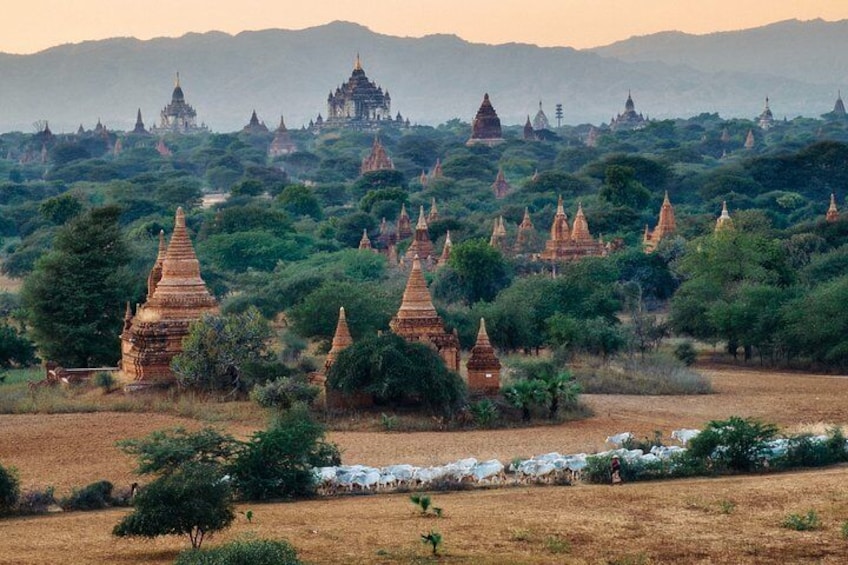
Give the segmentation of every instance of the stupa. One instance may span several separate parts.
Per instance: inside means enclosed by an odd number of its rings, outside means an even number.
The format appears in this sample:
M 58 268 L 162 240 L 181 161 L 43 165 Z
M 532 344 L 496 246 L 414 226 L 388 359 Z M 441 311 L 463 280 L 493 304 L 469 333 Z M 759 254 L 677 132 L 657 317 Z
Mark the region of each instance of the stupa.
M 339 316 L 330 351 L 328 352 L 324 366 L 324 375 L 334 363 L 340 352 L 354 343 L 347 324 L 345 310 L 342 306 L 339 311 Z
M 160 112 L 160 123 L 158 127 L 151 128 L 151 132 L 155 134 L 174 133 L 191 134 L 204 132 L 209 130 L 204 125 L 198 126 L 196 122 L 196 112 L 194 108 L 185 101 L 185 97 L 180 84 L 180 76 L 177 72 L 174 90 L 172 93 L 172 101 Z
M 134 135 L 141 135 L 146 136 L 150 134 L 146 129 L 143 122 L 140 107 L 137 112 L 137 117 L 136 122 L 134 128 L 130 133 Z
M 493 247 L 502 251 L 506 249 L 506 242 L 507 234 L 503 218 L 504 217 L 500 216 L 494 221 L 493 229 L 489 244 Z
M 433 257 L 434 249 L 432 241 L 430 240 L 428 228 L 423 205 L 421 205 L 419 213 L 419 217 L 416 226 L 413 240 L 407 250 L 407 258 L 416 256 L 426 261 Z
M 624 113 L 619 114 L 611 120 L 610 127 L 612 131 L 623 130 L 636 130 L 644 128 L 648 123 L 641 113 L 635 112 L 635 105 L 629 90 L 628 95 L 625 105 L 625 109 Z
M 826 221 L 830 223 L 835 222 L 839 219 L 839 214 L 836 202 L 835 194 L 832 193 L 830 197 L 830 202 L 829 207 L 826 213 Z
M 168 246 L 164 249 L 164 237 L 160 236 L 160 253 L 148 279 L 148 297 L 145 303 L 137 307 L 135 315 L 125 320 L 124 330 L 121 335 L 122 347 L 121 371 L 128 390 L 135 390 L 155 386 L 170 385 L 175 379 L 170 367 L 173 357 L 182 352 L 182 341 L 188 334 L 190 324 L 198 320 L 205 314 L 215 314 L 219 311 L 217 302 L 207 289 L 200 273 L 199 264 L 186 229 L 185 218 L 182 208 L 177 208 L 174 231 Z
M 358 250 L 372 250 L 372 244 L 367 232 L 367 229 L 363 229 L 363 234 L 361 240 L 360 239 Z
M 502 168 L 499 168 L 496 178 L 494 182 L 491 187 L 494 193 L 496 199 L 501 199 L 507 196 L 511 189 L 511 187 L 505 178 Z
M 551 227 L 549 240 L 545 243 L 545 249 L 540 256 L 542 260 L 557 261 L 567 261 L 578 260 L 587 256 L 605 256 L 609 250 L 601 241 L 592 238 L 581 204 L 579 204 L 577 213 L 574 220 L 573 230 L 569 231 L 568 221 L 563 208 L 562 197 L 560 196 L 555 216 Z
M 670 202 L 667 191 L 666 191 L 659 215 L 658 223 L 653 231 L 649 231 L 647 225 L 643 239 L 643 244 L 645 251 L 649 253 L 655 250 L 660 240 L 674 233 L 676 229 L 676 225 L 673 207 Z
M 744 144 L 744 148 L 747 150 L 751 150 L 755 145 L 755 138 L 752 129 L 749 129 Z
M 470 138 L 465 144 L 469 146 L 479 144 L 492 146 L 504 143 L 500 120 L 490 101 L 488 93 L 486 93 L 482 103 L 472 123 L 472 133 Z
M 394 166 L 392 161 L 385 150 L 378 137 L 375 137 L 370 154 L 363 159 L 361 167 L 361 174 L 382 170 L 393 170 Z
M 397 221 L 396 240 L 399 241 L 412 236 L 412 232 L 411 221 L 405 207 L 405 204 L 403 204 Z
M 501 364 L 490 342 L 486 329 L 485 320 L 481 317 L 476 343 L 472 349 L 466 365 L 467 371 L 467 387 L 472 394 L 495 395 L 500 391 L 500 374 Z
M 266 125 L 258 119 L 255 109 L 252 112 L 251 117 L 247 125 L 246 124 L 242 130 L 242 133 L 248 135 L 258 135 L 270 133 Z
M 439 266 L 443 266 L 447 264 L 450 258 L 452 250 L 452 243 L 449 229 L 446 233 L 446 236 L 442 251 L 438 263 Z
M 527 207 L 525 207 L 524 215 L 522 221 L 519 225 L 516 239 L 515 248 L 516 253 L 522 253 L 532 251 L 531 247 L 535 244 L 535 229 Z
M 431 205 L 430 210 L 427 216 L 427 220 L 428 224 L 435 222 L 439 219 L 439 212 L 437 208 L 436 201 L 435 197 L 431 197 Z
M 281 116 L 280 123 L 274 133 L 274 137 L 268 149 L 269 156 L 273 158 L 294 153 L 298 148 L 292 140 L 284 122 L 283 116 Z
M 764 130 L 767 130 L 774 126 L 775 124 L 774 118 L 769 106 L 769 98 L 766 96 L 764 109 L 757 119 L 759 127 Z
M 720 216 L 716 222 L 715 231 L 717 232 L 726 229 L 733 229 L 733 223 L 732 219 L 729 214 L 727 206 L 726 201 L 722 201 L 722 208 Z
M 390 322 L 390 328 L 396 334 L 411 342 L 421 342 L 433 346 L 442 358 L 447 368 L 458 373 L 460 362 L 460 348 L 457 334 L 446 332 L 442 321 L 434 307 L 422 273 L 421 262 L 417 255 L 413 258 L 412 269 L 403 296 L 402 303 L 396 315 Z

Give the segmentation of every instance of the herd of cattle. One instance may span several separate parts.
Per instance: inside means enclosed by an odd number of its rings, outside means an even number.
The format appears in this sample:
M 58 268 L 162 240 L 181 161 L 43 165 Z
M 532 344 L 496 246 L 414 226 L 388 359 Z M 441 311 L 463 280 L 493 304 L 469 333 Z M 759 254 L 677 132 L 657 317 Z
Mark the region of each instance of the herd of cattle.
M 438 466 L 421 467 L 405 464 L 391 465 L 377 468 L 360 465 L 345 465 L 315 468 L 313 471 L 319 494 L 327 495 L 362 492 L 389 492 L 407 490 L 425 490 L 436 488 L 441 484 L 457 484 L 470 487 L 485 486 L 500 486 L 539 483 L 556 484 L 578 481 L 589 457 L 606 457 L 614 454 L 629 461 L 652 462 L 669 458 L 675 453 L 683 451 L 687 442 L 698 434 L 699 430 L 682 429 L 673 431 L 671 437 L 679 442 L 680 446 L 655 446 L 646 454 L 640 449 L 627 450 L 621 446 L 634 436 L 628 432 L 608 437 L 606 442 L 616 447 L 612 450 L 591 454 L 582 453 L 567 455 L 554 452 L 522 460 L 517 460 L 506 466 L 496 459 L 481 462 L 474 458 L 468 458 Z

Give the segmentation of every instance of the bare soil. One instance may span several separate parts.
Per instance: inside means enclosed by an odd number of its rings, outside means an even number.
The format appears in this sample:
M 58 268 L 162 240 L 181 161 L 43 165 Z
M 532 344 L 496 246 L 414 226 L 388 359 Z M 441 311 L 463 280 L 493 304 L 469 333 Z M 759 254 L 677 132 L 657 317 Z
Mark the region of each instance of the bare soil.
M 316 563 L 393 563 L 430 562 L 419 536 L 435 528 L 444 535 L 442 562 L 454 563 L 848 563 L 848 541 L 841 537 L 841 525 L 848 520 L 848 465 L 821 470 L 712 479 L 697 479 L 607 486 L 525 487 L 432 494 L 435 504 L 445 509 L 443 519 L 417 516 L 406 495 L 376 495 L 316 500 L 285 504 L 241 505 L 238 510 L 254 512 L 250 524 L 242 513 L 232 528 L 212 539 L 213 544 L 243 535 L 289 539 L 305 561 Z M 397 433 L 367 432 L 333 432 L 330 437 L 342 447 L 344 462 L 377 465 L 406 462 L 416 464 L 442 463 L 469 456 L 504 460 L 553 451 L 569 453 L 604 449 L 604 437 L 626 430 L 644 437 L 682 427 L 700 427 L 709 420 L 736 415 L 757 417 L 792 431 L 815 430 L 848 423 L 848 378 L 711 367 L 707 370 L 717 394 L 685 397 L 583 396 L 596 415 L 583 421 L 531 428 L 488 431 Z M 199 427 L 199 422 L 158 414 L 100 413 L 90 414 L 0 416 L 0 463 L 17 467 L 26 488 L 54 485 L 60 494 L 102 478 L 124 487 L 134 480 L 133 462 L 114 447 L 115 440 L 142 436 L 161 427 Z M 107 510 L 0 520 L 0 564 L 95 563 L 171 563 L 188 539 L 125 540 L 112 538 L 109 531 L 127 510 Z M 780 526 L 789 513 L 804 514 L 813 508 L 822 519 L 823 529 L 802 533 Z M 253 431 L 251 425 L 227 425 L 227 430 L 241 438 Z

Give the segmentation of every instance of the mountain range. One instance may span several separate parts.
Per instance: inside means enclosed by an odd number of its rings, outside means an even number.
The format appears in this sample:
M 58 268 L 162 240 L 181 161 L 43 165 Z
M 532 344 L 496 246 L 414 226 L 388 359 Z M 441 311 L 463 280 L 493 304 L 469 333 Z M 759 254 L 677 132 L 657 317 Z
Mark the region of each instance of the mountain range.
M 214 32 L 148 40 L 120 38 L 57 46 L 31 55 L 0 54 L 0 131 L 33 131 L 35 121 L 48 120 L 54 132 L 74 132 L 81 123 L 89 130 L 99 118 L 108 129 L 131 130 L 139 107 L 148 126 L 158 121 L 158 113 L 170 100 L 175 72 L 179 71 L 186 100 L 197 109 L 198 119 L 215 131 L 234 131 L 246 124 L 253 109 L 273 129 L 283 114 L 289 127 L 299 127 L 326 110 L 327 94 L 349 78 L 357 52 L 369 77 L 391 93 L 392 109 L 415 123 L 434 125 L 455 118 L 470 122 L 487 91 L 504 124 L 522 124 L 537 111 L 540 99 L 552 122 L 555 103 L 563 103 L 564 124 L 603 123 L 622 110 L 629 90 L 639 111 L 652 118 L 688 117 L 705 112 L 717 112 L 723 117 L 753 118 L 761 112 L 767 95 L 776 118 L 819 115 L 832 109 L 839 89 L 848 86 L 848 20 L 836 22 L 791 20 L 753 29 L 699 36 L 668 32 L 634 38 L 596 49 L 544 48 L 526 44 L 478 45 L 448 34 L 406 38 L 377 34 L 357 24 L 338 22 L 296 31 L 274 29 L 230 34 Z

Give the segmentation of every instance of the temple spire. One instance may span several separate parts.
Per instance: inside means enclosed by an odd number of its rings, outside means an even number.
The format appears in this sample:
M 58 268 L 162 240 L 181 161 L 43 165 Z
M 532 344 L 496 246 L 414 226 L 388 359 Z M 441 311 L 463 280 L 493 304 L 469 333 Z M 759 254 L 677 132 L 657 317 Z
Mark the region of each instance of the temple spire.
M 397 313 L 397 319 L 437 319 L 438 315 L 432 302 L 430 294 L 423 276 L 421 262 L 418 255 L 414 255 L 412 267 L 408 281 L 403 294 L 402 303 Z
M 361 71 L 362 69 L 361 60 L 359 52 L 357 52 L 355 61 L 354 70 L 357 71 Z
M 324 367 L 325 374 L 333 364 L 337 358 L 339 353 L 354 343 L 347 324 L 345 311 L 344 307 L 340 307 L 337 325 L 332 342 L 331 348 L 327 355 Z
M 826 222 L 834 222 L 838 220 L 839 214 L 836 202 L 835 194 L 831 192 L 830 200 L 830 204 L 826 214 Z
M 424 211 L 424 205 L 420 205 L 419 215 L 416 226 L 416 230 L 426 230 L 428 227 Z
M 726 201 L 722 201 L 722 210 L 720 216 L 717 220 L 716 224 L 715 231 L 733 227 L 732 219 L 729 214 L 727 206 Z

